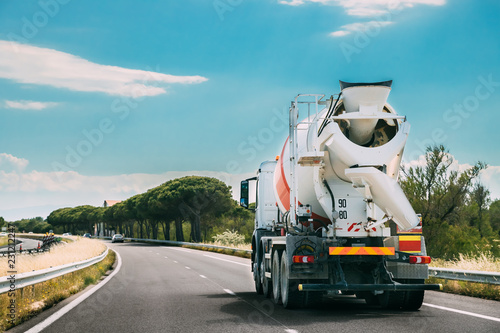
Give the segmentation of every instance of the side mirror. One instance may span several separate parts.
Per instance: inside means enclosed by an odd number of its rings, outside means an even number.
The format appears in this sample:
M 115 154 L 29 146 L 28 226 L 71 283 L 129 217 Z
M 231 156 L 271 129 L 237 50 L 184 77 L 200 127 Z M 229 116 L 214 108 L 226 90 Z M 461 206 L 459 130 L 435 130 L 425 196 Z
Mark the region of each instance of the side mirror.
M 242 182 L 241 180 L 240 191 L 240 206 L 241 206 L 248 209 L 249 207 L 249 184 L 248 180 L 243 180 Z

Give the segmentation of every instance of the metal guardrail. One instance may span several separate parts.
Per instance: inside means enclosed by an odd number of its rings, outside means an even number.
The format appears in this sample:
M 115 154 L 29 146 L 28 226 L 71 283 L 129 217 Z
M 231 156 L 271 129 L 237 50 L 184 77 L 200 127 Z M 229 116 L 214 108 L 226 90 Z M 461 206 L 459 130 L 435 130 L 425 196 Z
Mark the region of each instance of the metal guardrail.
M 0 277 L 0 294 L 7 292 L 11 289 L 11 283 L 16 290 L 28 286 L 46 281 L 90 266 L 103 260 L 107 256 L 109 249 L 107 248 L 102 254 L 93 258 L 87 259 L 79 262 L 62 265 L 45 269 L 29 272 L 14 275 L 14 280 L 9 276 Z
M 9 251 L 0 251 L 0 257 L 6 257 L 10 254 L 16 253 L 17 254 L 34 254 L 48 252 L 50 251 L 50 248 L 46 247 L 48 248 L 33 249 L 23 250 Z
M 463 270 L 451 269 L 443 268 L 429 267 L 429 275 L 438 278 L 456 280 L 474 282 L 484 283 L 491 284 L 500 285 L 500 273 L 479 271 Z

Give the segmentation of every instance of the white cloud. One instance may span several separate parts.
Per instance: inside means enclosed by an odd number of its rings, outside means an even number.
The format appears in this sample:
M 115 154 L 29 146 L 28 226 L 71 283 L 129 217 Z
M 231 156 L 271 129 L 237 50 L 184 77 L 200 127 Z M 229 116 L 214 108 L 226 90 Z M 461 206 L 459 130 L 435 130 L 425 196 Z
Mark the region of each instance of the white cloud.
M 0 172 L 5 172 L 6 170 L 10 170 L 16 172 L 20 172 L 24 171 L 26 167 L 29 163 L 29 161 L 23 158 L 19 158 L 7 153 L 0 153 Z
M 396 14 L 405 8 L 411 8 L 418 4 L 425 5 L 441 6 L 445 4 L 447 0 L 282 0 L 278 3 L 293 6 L 300 6 L 309 3 L 316 3 L 324 5 L 329 5 L 342 7 L 348 15 L 358 17 L 365 17 L 378 18 L 377 21 L 355 23 L 342 26 L 341 29 L 330 33 L 330 37 L 342 37 L 350 34 L 355 31 L 364 31 L 371 27 L 375 27 L 379 28 L 392 23 L 387 19 L 391 19 L 391 14 Z
M 57 106 L 60 103 L 52 102 L 43 102 L 31 101 L 23 100 L 15 101 L 5 100 L 5 107 L 8 108 L 16 109 L 29 110 L 40 110 L 51 107 Z
M 330 36 L 335 37 L 341 37 L 351 34 L 351 31 L 342 30 L 338 30 L 340 31 L 337 31 L 330 33 Z
M 386 13 L 386 10 L 371 8 L 363 7 L 359 7 L 361 8 L 357 8 L 349 9 L 347 10 L 347 14 L 353 16 L 369 17 L 378 16 L 383 14 Z
M 80 174 L 74 171 L 60 172 L 45 172 L 33 171 L 26 173 L 16 171 L 6 172 L 0 169 L 0 189 L 3 193 L 10 192 L 14 192 L 35 193 L 41 191 L 68 193 L 73 192 L 101 194 L 103 199 L 113 199 L 113 196 L 122 196 L 125 194 L 132 194 L 141 193 L 168 180 L 189 175 L 204 176 L 217 178 L 232 186 L 238 185 L 240 180 L 245 179 L 240 177 L 250 177 L 250 174 L 240 175 L 235 175 L 224 172 L 206 171 L 188 171 L 184 172 L 176 171 L 159 174 L 144 174 L 140 173 L 109 176 L 88 176 Z M 27 160 L 21 159 L 27 163 Z
M 344 25 L 342 26 L 340 30 L 330 33 L 330 36 L 335 37 L 342 37 L 350 34 L 353 32 L 366 31 L 374 27 L 378 29 L 378 28 L 392 24 L 392 22 L 388 21 L 371 21 L 367 22 L 361 22 Z
M 391 11 L 400 10 L 404 8 L 410 8 L 417 4 L 426 5 L 441 6 L 445 4 L 447 0 L 288 0 L 283 0 L 279 2 L 286 5 L 299 6 L 308 3 L 319 3 L 325 5 L 333 5 L 343 7 L 347 14 L 353 16 L 371 16 L 371 17 L 387 13 Z
M 500 199 L 500 166 L 490 166 L 481 172 L 480 176 L 480 180 L 483 185 L 490 190 L 490 196 L 492 200 Z
M 51 49 L 38 47 L 19 43 L 0 40 L 0 78 L 9 79 L 21 83 L 45 85 L 77 91 L 90 92 L 100 92 L 112 95 L 128 96 L 133 97 L 153 96 L 166 93 L 167 86 L 171 84 L 194 84 L 204 82 L 207 78 L 200 76 L 178 76 L 149 71 L 131 69 L 94 63 L 74 55 Z
M 302 0 L 291 0 L 289 1 L 283 0 L 278 2 L 281 4 L 293 6 L 298 6 L 304 4 L 304 1 Z
M 29 160 L 15 157 L 9 154 L 1 153 L 0 158 L 0 215 L 10 221 L 35 216 L 46 216 L 52 210 L 63 207 L 69 207 L 87 204 L 97 206 L 101 206 L 104 200 L 124 200 L 138 193 L 142 193 L 171 179 L 191 175 L 213 177 L 218 179 L 233 187 L 233 198 L 238 199 L 239 195 L 239 185 L 241 180 L 254 176 L 254 173 L 242 174 L 230 174 L 226 172 L 204 171 L 176 171 L 157 174 L 145 174 L 141 173 L 106 176 L 85 176 L 74 171 L 62 172 L 43 172 L 35 171 L 23 172 Z M 10 170 L 8 170 L 3 166 L 10 166 Z
M 450 171 L 457 171 L 462 172 L 473 167 L 473 165 L 466 163 L 459 163 L 459 162 L 453 155 L 449 153 L 445 153 L 444 161 L 451 161 L 451 164 L 449 168 Z M 422 167 L 426 166 L 426 162 L 425 155 L 420 155 L 417 160 L 413 160 L 408 162 L 404 161 L 402 162 L 403 166 L 407 169 L 414 167 Z

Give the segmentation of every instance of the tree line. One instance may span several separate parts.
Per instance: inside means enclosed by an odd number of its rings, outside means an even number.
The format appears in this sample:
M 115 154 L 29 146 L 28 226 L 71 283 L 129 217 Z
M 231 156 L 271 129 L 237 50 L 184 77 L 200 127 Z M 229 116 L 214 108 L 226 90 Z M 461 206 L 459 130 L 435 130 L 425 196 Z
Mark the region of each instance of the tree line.
M 103 223 L 104 230 L 97 229 L 98 233 L 111 229 L 130 237 L 200 242 L 211 241 L 213 236 L 222 233 L 226 230 L 235 230 L 244 236 L 246 242 L 250 242 L 254 223 L 254 213 L 240 207 L 231 197 L 230 187 L 215 178 L 190 176 L 168 181 L 156 187 L 107 208 L 87 205 L 70 208 L 63 208 L 53 211 L 44 222 L 42 218 L 24 219 L 15 223 L 19 231 L 46 231 L 53 228 L 57 232 L 71 232 L 75 234 L 94 231 L 94 224 L 100 228 Z M 425 163 L 402 170 L 400 180 L 401 186 L 416 212 L 422 214 L 423 222 L 423 230 L 429 255 L 442 258 L 455 258 L 460 254 L 475 254 L 483 252 L 490 252 L 496 256 L 500 256 L 500 200 L 491 201 L 488 189 L 478 181 L 481 171 L 487 167 L 486 163 L 479 162 L 472 166 L 461 170 L 457 169 L 451 156 L 444 146 L 427 147 Z
M 210 240 L 213 235 L 228 229 L 239 231 L 249 242 L 253 225 L 253 213 L 238 206 L 231 196 L 231 188 L 218 179 L 208 177 L 188 176 L 168 181 L 156 187 L 109 207 L 96 207 L 87 205 L 70 208 L 63 208 L 53 211 L 47 218 L 47 222 L 56 228 L 62 229 L 62 232 L 71 232 L 75 234 L 82 232 L 92 232 L 97 225 L 97 234 L 111 229 L 130 237 L 184 241 L 200 242 Z M 105 230 L 100 230 L 102 224 Z
M 402 170 L 400 183 L 403 190 L 416 212 L 422 214 L 423 228 L 428 253 L 432 256 L 446 259 L 455 258 L 460 254 L 474 254 L 484 252 L 489 252 L 496 256 L 500 256 L 499 240 L 500 224 L 500 200 L 491 202 L 489 190 L 479 181 L 480 172 L 488 166 L 484 162 L 479 162 L 460 171 L 445 146 L 427 146 L 424 164 Z

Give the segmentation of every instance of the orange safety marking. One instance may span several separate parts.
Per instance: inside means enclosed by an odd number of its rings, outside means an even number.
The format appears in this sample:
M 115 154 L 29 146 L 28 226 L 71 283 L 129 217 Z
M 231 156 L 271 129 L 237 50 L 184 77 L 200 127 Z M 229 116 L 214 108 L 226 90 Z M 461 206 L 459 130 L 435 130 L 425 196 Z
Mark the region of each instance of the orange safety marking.
M 353 255 L 358 253 L 356 252 L 358 252 L 360 248 L 353 247 L 348 251 L 347 255 Z
M 394 255 L 395 253 L 395 248 L 393 247 L 382 247 L 380 248 L 384 254 L 389 255 Z
M 366 247 L 365 250 L 369 255 L 377 255 L 377 252 L 373 249 L 370 247 Z
M 329 247 L 329 255 L 395 255 L 395 247 Z

